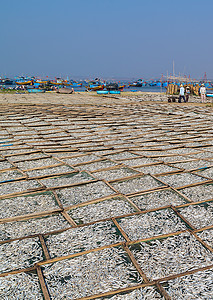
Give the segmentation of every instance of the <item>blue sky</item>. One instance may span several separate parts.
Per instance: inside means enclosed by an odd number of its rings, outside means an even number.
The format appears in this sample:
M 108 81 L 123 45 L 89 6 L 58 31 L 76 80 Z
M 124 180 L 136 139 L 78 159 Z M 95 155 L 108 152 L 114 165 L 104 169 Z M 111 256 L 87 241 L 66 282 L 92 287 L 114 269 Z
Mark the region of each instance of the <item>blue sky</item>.
M 208 78 L 213 78 L 213 41 L 212 37 L 213 21 L 212 15 L 213 11 L 213 0 L 169 0 L 101 0 L 56 0 L 38 0 L 34 1 L 20 0 L 8 0 L 1 3 L 0 14 L 0 75 L 12 76 L 16 75 L 61 76 L 68 76 L 72 78 L 82 77 L 121 78 L 143 78 L 160 77 L 162 73 L 166 75 L 167 71 L 172 74 L 173 59 L 175 64 L 175 73 L 190 75 L 195 78 L 202 78 L 206 72 Z

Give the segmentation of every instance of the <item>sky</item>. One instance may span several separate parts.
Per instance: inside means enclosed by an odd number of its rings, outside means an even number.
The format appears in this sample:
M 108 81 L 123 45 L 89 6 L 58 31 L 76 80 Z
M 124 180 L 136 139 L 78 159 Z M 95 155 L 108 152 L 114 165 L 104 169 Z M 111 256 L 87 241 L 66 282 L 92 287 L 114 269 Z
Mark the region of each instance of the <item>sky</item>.
M 213 41 L 212 37 L 213 21 L 213 0 L 111 0 L 38 0 L 34 1 L 20 0 L 9 0 L 1 2 L 0 13 L 0 76 L 32 75 L 39 76 L 81 78 L 92 78 L 96 77 L 105 78 L 158 78 L 162 75 L 173 74 L 173 61 L 175 73 L 198 79 L 202 78 L 206 72 L 208 79 L 213 79 Z

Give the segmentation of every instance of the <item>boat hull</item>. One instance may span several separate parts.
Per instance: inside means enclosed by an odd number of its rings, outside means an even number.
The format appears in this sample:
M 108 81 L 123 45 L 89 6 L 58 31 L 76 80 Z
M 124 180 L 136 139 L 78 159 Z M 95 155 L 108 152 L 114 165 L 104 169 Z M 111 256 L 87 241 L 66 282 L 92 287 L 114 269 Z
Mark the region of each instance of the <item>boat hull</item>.
M 26 81 L 20 82 L 22 81 L 16 81 L 18 82 L 14 82 L 18 85 L 28 85 L 32 84 L 32 81 Z

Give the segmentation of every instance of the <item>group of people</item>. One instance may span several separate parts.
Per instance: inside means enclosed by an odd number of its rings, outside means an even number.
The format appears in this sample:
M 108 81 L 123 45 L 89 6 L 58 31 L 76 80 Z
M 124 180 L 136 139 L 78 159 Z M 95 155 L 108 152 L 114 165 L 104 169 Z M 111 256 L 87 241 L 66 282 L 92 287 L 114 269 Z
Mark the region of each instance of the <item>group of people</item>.
M 181 99 L 185 100 L 184 101 L 184 102 L 188 102 L 190 93 L 190 88 L 188 85 L 186 88 L 186 92 L 182 84 L 180 86 L 179 101 L 177 102 L 181 103 Z M 201 101 L 202 103 L 206 102 L 206 88 L 204 84 L 202 84 L 202 86 L 200 88 Z M 186 98 L 185 96 L 186 93 Z

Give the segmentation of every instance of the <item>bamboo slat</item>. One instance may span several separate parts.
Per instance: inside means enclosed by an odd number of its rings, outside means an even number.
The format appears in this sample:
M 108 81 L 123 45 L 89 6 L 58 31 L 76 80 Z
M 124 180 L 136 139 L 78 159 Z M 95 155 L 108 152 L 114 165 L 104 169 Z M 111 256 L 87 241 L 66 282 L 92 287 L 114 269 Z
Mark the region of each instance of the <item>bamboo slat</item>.
M 40 283 L 41 287 L 45 300 L 51 300 L 50 296 L 45 283 L 41 268 L 38 265 L 36 268 Z

